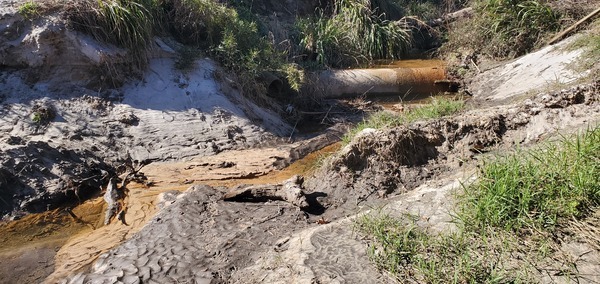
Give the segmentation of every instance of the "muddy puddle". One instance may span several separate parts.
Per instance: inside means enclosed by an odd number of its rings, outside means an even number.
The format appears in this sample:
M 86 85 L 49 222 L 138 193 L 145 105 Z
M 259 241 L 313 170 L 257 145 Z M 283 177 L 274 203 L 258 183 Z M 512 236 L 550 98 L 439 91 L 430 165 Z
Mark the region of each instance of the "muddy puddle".
M 219 186 L 232 187 L 241 184 L 270 184 L 283 182 L 294 175 L 300 175 L 307 176 L 313 173 L 313 171 L 317 169 L 328 156 L 338 151 L 342 146 L 341 142 L 337 142 L 322 149 L 311 153 L 287 167 L 283 169 L 272 171 L 265 175 L 254 178 L 247 178 L 224 180 L 211 180 L 204 183 L 213 186 Z

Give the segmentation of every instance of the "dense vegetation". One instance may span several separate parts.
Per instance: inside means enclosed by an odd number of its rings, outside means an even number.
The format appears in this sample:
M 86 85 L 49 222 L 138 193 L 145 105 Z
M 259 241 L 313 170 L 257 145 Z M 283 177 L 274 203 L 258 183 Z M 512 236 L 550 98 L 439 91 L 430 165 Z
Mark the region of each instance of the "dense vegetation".
M 110 0 L 97 1 L 88 0 L 75 2 L 68 12 L 68 17 L 74 28 L 87 32 L 99 40 L 112 43 L 127 49 L 141 68 L 147 64 L 147 49 L 152 43 L 154 35 L 164 35 L 171 36 L 186 46 L 181 47 L 178 67 L 185 69 L 196 58 L 204 54 L 210 55 L 238 75 L 237 82 L 250 95 L 256 95 L 262 92 L 260 84 L 255 83 L 257 76 L 264 70 L 275 71 L 290 70 L 288 65 L 258 29 L 258 23 L 248 14 L 239 14 L 236 9 L 218 1 L 206 0 Z
M 549 34 L 555 32 L 560 26 L 560 13 L 543 0 L 480 0 L 472 2 L 475 10 L 475 15 L 473 19 L 468 21 L 460 21 L 451 27 L 451 31 L 448 35 L 449 43 L 446 48 L 451 49 L 466 48 L 493 58 L 504 58 L 522 55 L 543 42 L 543 38 Z

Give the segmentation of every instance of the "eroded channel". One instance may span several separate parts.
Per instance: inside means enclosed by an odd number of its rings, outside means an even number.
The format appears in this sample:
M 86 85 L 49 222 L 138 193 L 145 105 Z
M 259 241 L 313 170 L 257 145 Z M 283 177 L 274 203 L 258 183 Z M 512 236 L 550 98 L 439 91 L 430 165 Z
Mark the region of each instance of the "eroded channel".
M 144 184 L 132 182 L 127 187 L 128 191 L 124 201 L 126 207 L 125 220 L 121 222 L 116 220 L 107 225 L 103 225 L 106 205 L 101 197 L 96 197 L 72 207 L 58 209 L 41 213 L 27 215 L 21 219 L 0 224 L 0 259 L 7 264 L 2 266 L 0 274 L 9 276 L 13 283 L 33 283 L 38 282 L 55 283 L 69 275 L 86 268 L 103 253 L 130 238 L 144 227 L 158 213 L 161 193 L 172 191 L 183 192 L 193 184 L 203 184 L 219 188 L 231 188 L 241 184 L 270 184 L 279 183 L 295 175 L 308 176 L 325 157 L 338 150 L 342 145 L 333 141 L 325 143 L 330 145 L 313 152 L 281 169 L 281 160 L 288 158 L 290 148 L 280 147 L 225 151 L 215 155 L 175 162 L 156 162 L 145 166 L 142 170 L 149 180 Z M 409 98 L 404 94 L 368 97 L 372 100 L 388 109 L 394 110 L 393 105 L 413 103 L 421 104 L 427 102 L 420 98 L 432 96 L 430 92 L 423 92 Z M 441 66 L 440 61 L 412 61 L 404 63 L 394 63 L 393 68 L 415 68 Z

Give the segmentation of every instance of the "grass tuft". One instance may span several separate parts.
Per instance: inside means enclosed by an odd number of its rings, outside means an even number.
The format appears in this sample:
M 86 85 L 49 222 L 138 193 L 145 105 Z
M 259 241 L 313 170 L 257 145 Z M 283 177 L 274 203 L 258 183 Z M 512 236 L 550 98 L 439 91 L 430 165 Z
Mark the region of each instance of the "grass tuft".
M 410 280 L 420 283 L 507 283 L 518 282 L 525 278 L 524 273 L 516 273 L 510 274 L 505 271 L 499 262 L 499 255 L 507 253 L 506 243 L 500 242 L 492 242 L 467 232 L 457 232 L 444 235 L 437 235 L 427 232 L 416 224 L 414 217 L 392 218 L 386 215 L 364 215 L 356 223 L 359 230 L 373 240 L 368 249 L 368 254 L 371 259 L 379 268 L 389 272 L 401 282 L 406 282 Z
M 24 3 L 20 6 L 19 7 L 17 11 L 22 17 L 28 20 L 33 20 L 39 17 L 41 13 L 41 6 L 37 3 L 33 1 L 29 1 Z
M 300 43 L 309 55 L 309 57 L 315 57 L 317 62 L 323 66 L 340 67 L 356 66 L 377 59 L 398 59 L 409 49 L 412 39 L 409 26 L 405 20 L 391 21 L 387 19 L 385 14 L 379 11 L 377 6 L 373 6 L 370 0 L 336 0 L 334 4 L 333 11 L 330 16 L 323 10 L 317 10 L 316 18 L 299 20 L 297 26 L 301 36 Z
M 69 12 L 69 20 L 76 29 L 83 31 L 91 35 L 98 40 L 111 43 L 129 50 L 135 59 L 139 66 L 143 66 L 147 63 L 146 50 L 151 40 L 153 32 L 153 18 L 150 10 L 139 1 L 111 0 L 101 0 L 97 1 L 89 0 L 79 1 Z
M 356 134 L 365 129 L 368 128 L 380 129 L 385 128 L 395 127 L 408 124 L 420 120 L 437 118 L 454 114 L 458 112 L 464 108 L 464 101 L 461 99 L 458 100 L 446 98 L 440 98 L 432 97 L 430 103 L 399 114 L 385 111 L 375 113 L 366 120 L 358 124 L 345 135 L 342 139 L 344 144 L 348 144 Z

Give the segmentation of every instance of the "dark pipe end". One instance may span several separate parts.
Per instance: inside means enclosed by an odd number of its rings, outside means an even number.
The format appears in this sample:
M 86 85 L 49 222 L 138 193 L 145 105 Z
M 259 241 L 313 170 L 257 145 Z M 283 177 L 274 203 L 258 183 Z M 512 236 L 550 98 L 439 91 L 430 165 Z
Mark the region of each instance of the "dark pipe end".
M 258 78 L 258 80 L 262 82 L 266 88 L 267 90 L 267 95 L 272 97 L 276 97 L 281 96 L 284 86 L 283 82 L 280 78 L 269 72 L 263 72 Z
M 460 86 L 460 82 L 451 80 L 436 80 L 433 85 L 440 86 L 445 89 L 446 89 L 447 92 L 458 92 L 459 89 L 461 85 Z
M 280 96 L 283 90 L 283 82 L 280 80 L 278 79 L 273 81 L 268 85 L 267 90 L 267 94 L 272 97 L 276 97 Z

